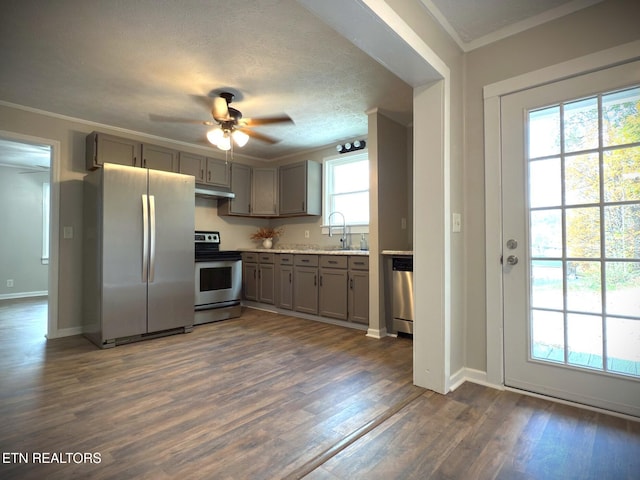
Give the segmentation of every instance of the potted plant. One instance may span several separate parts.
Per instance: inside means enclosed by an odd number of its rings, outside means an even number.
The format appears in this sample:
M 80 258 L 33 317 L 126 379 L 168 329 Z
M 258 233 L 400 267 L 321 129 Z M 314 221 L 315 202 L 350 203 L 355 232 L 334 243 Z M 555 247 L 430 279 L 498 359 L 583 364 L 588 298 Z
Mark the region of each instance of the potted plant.
M 250 237 L 252 240 L 262 241 L 263 247 L 268 249 L 273 247 L 273 239 L 283 234 L 284 230 L 284 227 L 273 228 L 269 227 L 260 227 L 257 232 L 253 233 Z

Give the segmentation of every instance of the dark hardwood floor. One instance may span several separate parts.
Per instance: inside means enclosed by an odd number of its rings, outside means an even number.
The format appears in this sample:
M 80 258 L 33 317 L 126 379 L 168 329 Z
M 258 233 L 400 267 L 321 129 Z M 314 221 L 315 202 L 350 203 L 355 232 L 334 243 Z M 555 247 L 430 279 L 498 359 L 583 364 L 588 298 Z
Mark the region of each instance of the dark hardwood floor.
M 42 300 L 0 301 L 0 479 L 278 479 L 287 478 L 328 479 L 640 479 L 640 423 L 468 383 L 446 397 L 412 386 L 412 343 L 406 338 L 373 340 L 360 331 L 247 309 L 241 318 L 197 327 L 193 332 L 100 350 L 81 336 L 44 341 L 46 305 Z

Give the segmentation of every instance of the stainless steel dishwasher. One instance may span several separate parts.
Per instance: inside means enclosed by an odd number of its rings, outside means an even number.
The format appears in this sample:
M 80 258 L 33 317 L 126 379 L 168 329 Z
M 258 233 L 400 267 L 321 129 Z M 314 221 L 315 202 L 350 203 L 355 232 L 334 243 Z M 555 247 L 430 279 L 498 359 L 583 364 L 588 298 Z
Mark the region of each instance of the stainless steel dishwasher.
M 401 332 L 406 333 L 413 334 L 414 310 L 413 277 L 413 257 L 394 257 L 392 260 L 392 298 L 393 312 L 392 327 L 393 333 Z

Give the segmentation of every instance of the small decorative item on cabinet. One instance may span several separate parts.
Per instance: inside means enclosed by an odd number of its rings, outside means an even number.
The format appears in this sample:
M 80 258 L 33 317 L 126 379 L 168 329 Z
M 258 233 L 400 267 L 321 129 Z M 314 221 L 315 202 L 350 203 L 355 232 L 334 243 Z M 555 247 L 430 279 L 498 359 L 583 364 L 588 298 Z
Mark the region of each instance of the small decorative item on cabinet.
M 264 248 L 268 249 L 272 248 L 273 244 L 273 239 L 283 234 L 284 230 L 284 227 L 273 228 L 269 227 L 260 227 L 257 232 L 254 233 L 249 237 L 253 240 L 261 241 Z

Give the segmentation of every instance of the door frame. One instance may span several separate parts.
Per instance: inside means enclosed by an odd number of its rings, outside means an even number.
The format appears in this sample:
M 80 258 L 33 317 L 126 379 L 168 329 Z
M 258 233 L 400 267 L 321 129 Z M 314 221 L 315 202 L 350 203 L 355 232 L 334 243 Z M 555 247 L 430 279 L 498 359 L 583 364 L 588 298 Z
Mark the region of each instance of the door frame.
M 7 140 L 18 142 L 46 145 L 50 147 L 50 203 L 49 236 L 48 291 L 48 313 L 46 337 L 49 339 L 58 337 L 58 287 L 59 255 L 59 216 L 60 194 L 60 152 L 61 146 L 60 141 L 8 131 L 0 130 L 0 137 Z
M 640 41 L 636 41 L 604 50 L 491 84 L 483 88 L 484 105 L 485 183 L 485 229 L 486 335 L 487 361 L 486 382 L 497 388 L 504 388 L 504 331 L 502 265 L 500 261 L 503 250 L 502 227 L 502 189 L 501 172 L 502 168 L 501 147 L 501 126 L 500 105 L 502 96 L 618 65 L 640 59 Z

